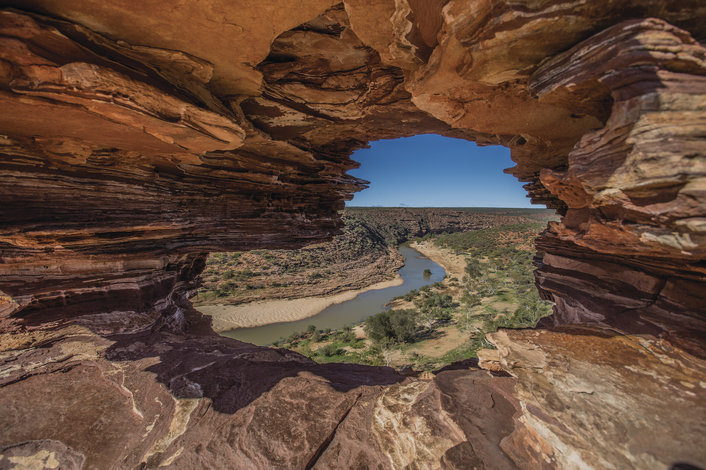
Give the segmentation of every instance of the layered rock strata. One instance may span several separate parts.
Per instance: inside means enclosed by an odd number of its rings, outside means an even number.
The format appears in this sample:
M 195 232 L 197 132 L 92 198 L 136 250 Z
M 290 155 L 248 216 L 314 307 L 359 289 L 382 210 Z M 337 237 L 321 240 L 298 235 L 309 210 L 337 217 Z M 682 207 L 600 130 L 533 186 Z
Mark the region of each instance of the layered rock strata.
M 0 15 L 0 251 L 0 326 L 2 333 L 0 464 L 74 468 L 235 466 L 302 468 L 358 467 L 635 468 L 706 465 L 704 342 L 706 119 L 706 9 L 700 1 L 513 1 L 311 0 L 250 5 L 223 1 L 187 2 L 168 10 L 156 2 L 6 1 Z M 510 147 L 517 166 L 510 171 L 526 183 L 531 197 L 562 214 L 537 240 L 537 288 L 556 303 L 555 314 L 537 331 L 504 331 L 493 337 L 499 352 L 484 356 L 484 365 L 513 375 L 501 378 L 479 370 L 443 371 L 429 383 L 384 369 L 316 365 L 293 353 L 256 348 L 215 336 L 187 302 L 208 251 L 294 247 L 331 237 L 340 228 L 339 209 L 364 183 L 346 175 L 350 153 L 370 140 L 417 134 L 425 131 Z

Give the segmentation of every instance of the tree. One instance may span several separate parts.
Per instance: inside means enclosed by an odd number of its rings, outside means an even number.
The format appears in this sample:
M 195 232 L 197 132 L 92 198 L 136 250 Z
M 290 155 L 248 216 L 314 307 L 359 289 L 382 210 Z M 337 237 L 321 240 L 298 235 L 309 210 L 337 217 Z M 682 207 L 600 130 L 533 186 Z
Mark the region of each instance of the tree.
M 481 304 L 481 297 L 467 289 L 465 289 L 460 299 L 461 303 L 465 304 L 464 312 L 465 310 L 465 329 L 468 330 L 469 328 L 469 318 L 471 310 L 475 307 Z
M 468 309 L 471 309 L 476 306 L 481 304 L 481 299 L 478 295 L 471 292 L 471 291 L 467 289 L 463 291 L 463 295 L 460 297 L 460 301 L 465 304 Z
M 539 320 L 551 312 L 551 305 L 550 303 L 539 298 L 535 291 L 534 291 L 521 299 L 520 303 L 512 316 L 512 327 L 534 327 Z
M 467 258 L 466 261 L 465 274 L 471 279 L 479 277 L 482 273 L 482 269 L 478 260 L 473 258 Z
M 345 354 L 345 350 L 337 347 L 333 344 L 328 344 L 317 350 L 317 352 L 324 356 L 328 357 Z
M 403 296 L 402 296 L 404 300 L 408 301 L 412 301 L 419 293 L 420 292 L 416 289 L 414 289 L 412 290 Z
M 420 317 L 422 324 L 426 327 L 428 331 L 431 331 L 433 327 L 436 322 L 436 316 L 435 312 L 431 309 L 427 309 L 427 310 L 420 312 Z
M 390 366 L 393 353 L 396 345 L 393 341 L 389 340 L 385 340 L 379 343 L 380 352 L 385 362 L 385 364 L 388 368 Z
M 341 341 L 345 343 L 351 343 L 355 342 L 356 338 L 355 334 L 350 326 L 346 326 L 341 330 L 336 333 L 336 337 Z
M 449 308 L 453 307 L 453 298 L 447 294 L 441 295 L 437 292 L 433 292 L 431 293 L 425 292 L 423 296 L 419 298 L 414 301 L 415 305 L 420 309 L 425 311 L 435 307 L 442 308 Z
M 384 359 L 385 360 L 385 364 L 388 368 L 390 366 L 393 352 L 394 351 L 390 348 L 383 348 L 381 351 Z
M 435 311 L 435 316 L 437 321 L 444 323 L 448 322 L 453 318 L 452 311 L 450 308 L 436 308 Z
M 478 294 L 482 297 L 491 297 L 495 295 L 500 289 L 500 285 L 497 279 L 493 278 L 482 278 L 477 280 L 476 286 Z
M 516 284 L 521 285 L 526 285 L 531 283 L 532 281 L 531 271 L 518 266 L 510 270 L 509 275 L 510 279 Z
M 416 331 L 416 311 L 412 310 L 389 310 L 372 316 L 366 319 L 365 328 L 370 339 L 376 343 L 381 344 L 387 341 L 392 341 L 397 343 L 410 342 Z
M 414 301 L 415 305 L 419 310 L 418 317 L 429 332 L 432 330 L 434 325 L 438 322 L 448 322 L 452 317 L 451 309 L 453 306 L 453 298 L 447 294 L 441 295 L 437 292 L 425 292 L 422 296 Z

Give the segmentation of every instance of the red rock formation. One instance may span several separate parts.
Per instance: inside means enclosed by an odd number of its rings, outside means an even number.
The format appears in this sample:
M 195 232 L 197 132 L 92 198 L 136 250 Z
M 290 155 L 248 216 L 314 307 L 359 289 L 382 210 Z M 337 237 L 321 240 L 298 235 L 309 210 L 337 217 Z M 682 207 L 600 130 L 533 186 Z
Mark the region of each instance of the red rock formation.
M 416 1 L 410 0 L 270 2 L 255 6 L 222 1 L 188 2 L 167 10 L 161 3 L 33 0 L 3 3 L 17 7 L 0 11 L 0 211 L 1 353 L 0 463 L 95 468 L 171 465 L 176 467 L 397 468 L 414 462 L 421 466 L 616 468 L 667 467 L 679 461 L 704 465 L 704 317 L 706 106 L 706 8 L 700 1 Z M 215 336 L 186 301 L 208 251 L 299 246 L 331 236 L 340 226 L 337 210 L 364 183 L 346 175 L 350 152 L 370 140 L 423 133 L 432 132 L 511 147 L 517 175 L 535 200 L 556 209 L 563 217 L 538 239 L 537 282 L 541 294 L 557 303 L 555 314 L 540 331 L 505 331 L 494 337 L 499 353 L 483 361 L 515 377 L 495 377 L 483 371 L 444 371 L 428 382 L 402 377 L 390 370 L 316 365 L 293 353 L 256 348 Z

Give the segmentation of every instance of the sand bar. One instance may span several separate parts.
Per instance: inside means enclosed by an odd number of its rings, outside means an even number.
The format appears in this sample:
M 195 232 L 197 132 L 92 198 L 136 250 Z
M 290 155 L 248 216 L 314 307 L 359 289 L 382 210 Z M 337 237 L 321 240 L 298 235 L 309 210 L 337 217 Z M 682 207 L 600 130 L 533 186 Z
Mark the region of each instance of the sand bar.
M 438 247 L 431 241 L 428 240 L 420 242 L 414 242 L 410 244 L 410 247 L 416 250 L 431 260 L 439 265 L 445 270 L 446 274 L 445 280 L 448 280 L 451 276 L 461 280 L 465 274 L 466 261 L 464 256 L 460 255 L 455 255 L 452 250 Z
M 196 307 L 199 311 L 213 318 L 213 328 L 217 333 L 237 328 L 243 328 L 267 325 L 274 323 L 294 321 L 314 316 L 331 305 L 341 303 L 352 299 L 361 293 L 371 290 L 378 290 L 403 284 L 403 280 L 399 275 L 394 279 L 377 283 L 362 289 L 346 291 L 328 296 L 307 297 L 295 299 L 283 299 L 253 302 L 239 305 L 205 305 Z

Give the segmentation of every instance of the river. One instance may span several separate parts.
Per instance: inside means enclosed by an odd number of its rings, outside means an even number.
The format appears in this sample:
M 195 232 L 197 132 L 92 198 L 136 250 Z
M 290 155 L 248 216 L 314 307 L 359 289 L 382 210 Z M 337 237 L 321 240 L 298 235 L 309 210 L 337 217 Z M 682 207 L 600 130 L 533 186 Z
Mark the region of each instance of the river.
M 249 328 L 239 328 L 221 333 L 222 335 L 242 341 L 258 345 L 267 345 L 281 338 L 286 338 L 294 332 L 305 330 L 308 325 L 314 325 L 319 329 L 329 328 L 334 329 L 357 323 L 370 316 L 385 310 L 385 305 L 395 297 L 403 295 L 412 290 L 443 280 L 445 273 L 443 268 L 412 248 L 402 245 L 398 249 L 405 259 L 405 265 L 399 270 L 399 274 L 403 280 L 403 284 L 382 289 L 363 292 L 351 300 L 329 306 L 317 315 L 297 321 L 275 323 L 267 325 Z M 423 273 L 426 268 L 431 271 L 430 277 L 425 277 Z

